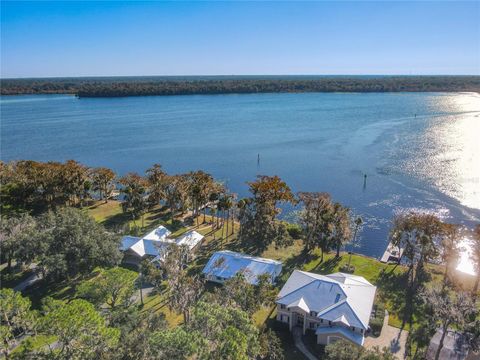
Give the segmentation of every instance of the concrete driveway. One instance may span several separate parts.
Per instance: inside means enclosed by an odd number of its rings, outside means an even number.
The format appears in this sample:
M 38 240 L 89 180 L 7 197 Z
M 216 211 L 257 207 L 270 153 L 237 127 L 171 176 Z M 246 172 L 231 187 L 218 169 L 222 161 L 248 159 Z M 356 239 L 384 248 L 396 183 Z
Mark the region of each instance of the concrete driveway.
M 388 325 L 389 314 L 386 310 L 384 321 L 381 332 L 380 336 L 376 338 L 369 336 L 365 338 L 364 346 L 369 349 L 377 346 L 381 349 L 387 347 L 394 354 L 396 358 L 401 360 L 405 359 L 405 351 L 406 341 L 408 336 L 408 332 Z

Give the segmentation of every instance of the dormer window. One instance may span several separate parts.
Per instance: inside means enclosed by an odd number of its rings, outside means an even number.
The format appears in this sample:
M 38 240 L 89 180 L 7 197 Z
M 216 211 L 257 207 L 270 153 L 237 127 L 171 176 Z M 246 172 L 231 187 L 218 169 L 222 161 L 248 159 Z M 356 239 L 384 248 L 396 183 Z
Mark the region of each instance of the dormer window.
M 315 317 L 316 317 L 318 313 L 314 311 L 310 311 L 310 316 Z

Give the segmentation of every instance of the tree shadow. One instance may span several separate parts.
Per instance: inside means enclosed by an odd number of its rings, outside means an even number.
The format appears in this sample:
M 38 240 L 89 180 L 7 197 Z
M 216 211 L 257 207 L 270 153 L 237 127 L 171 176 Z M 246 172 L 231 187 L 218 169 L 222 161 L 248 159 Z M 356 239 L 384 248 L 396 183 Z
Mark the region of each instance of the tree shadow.
M 315 267 L 313 270 L 314 271 L 321 274 L 331 274 L 340 262 L 342 258 L 341 256 L 338 257 L 333 257 L 323 262 L 319 262 Z
M 402 321 L 402 325 L 401 329 L 403 329 L 409 318 L 409 314 L 412 310 L 412 306 L 411 301 L 407 301 L 408 297 L 408 272 L 394 273 L 396 272 L 381 272 L 377 280 L 376 284 L 378 288 L 382 289 L 381 296 L 382 301 L 388 302 L 393 312 L 397 314 Z

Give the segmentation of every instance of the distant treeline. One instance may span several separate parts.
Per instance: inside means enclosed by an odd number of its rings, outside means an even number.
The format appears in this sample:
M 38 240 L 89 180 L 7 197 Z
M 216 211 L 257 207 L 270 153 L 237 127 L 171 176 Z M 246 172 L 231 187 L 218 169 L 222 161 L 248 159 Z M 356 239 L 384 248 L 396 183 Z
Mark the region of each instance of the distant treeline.
M 263 76 L 245 76 L 229 77 L 225 76 L 207 77 L 175 77 L 138 77 L 82 78 L 28 79 L 5 79 L 1 81 L 1 95 L 30 94 L 74 94 L 80 97 L 114 97 L 168 95 L 219 94 L 266 93 L 323 92 L 454 92 L 467 91 L 480 92 L 480 76 Z

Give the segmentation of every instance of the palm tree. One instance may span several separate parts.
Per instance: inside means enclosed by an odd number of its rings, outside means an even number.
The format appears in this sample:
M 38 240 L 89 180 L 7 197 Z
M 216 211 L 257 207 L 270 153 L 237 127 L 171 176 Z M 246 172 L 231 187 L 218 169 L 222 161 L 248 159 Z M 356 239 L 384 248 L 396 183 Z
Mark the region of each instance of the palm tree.
M 232 194 L 226 194 L 224 198 L 223 204 L 224 210 L 225 210 L 227 214 L 226 219 L 226 238 L 228 239 L 229 234 L 228 232 L 229 228 L 230 210 L 233 206 Z M 223 235 L 223 230 L 222 232 L 222 237 Z
M 333 208 L 332 220 L 333 224 L 333 234 L 332 238 L 336 246 L 336 257 L 338 258 L 340 255 L 340 250 L 343 245 L 347 243 L 350 239 L 351 231 L 350 224 L 350 209 L 341 205 L 340 203 L 334 203 Z
M 354 231 L 354 233 L 352 241 L 352 246 L 355 246 L 356 242 L 356 237 L 358 230 L 362 224 L 363 222 L 362 218 L 361 217 L 357 217 L 354 221 L 355 226 Z M 352 255 L 352 251 L 350 251 L 348 265 L 348 269 L 350 269 Z
M 442 238 L 442 251 L 441 256 L 443 261 L 445 265 L 445 269 L 443 283 L 444 288 L 447 283 L 449 272 L 453 263 L 458 260 L 459 254 L 459 250 L 457 246 L 458 241 L 460 237 L 460 229 L 458 225 L 450 224 L 444 224 L 444 234 Z

